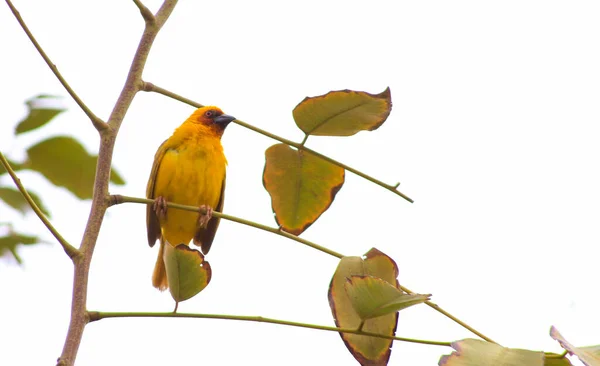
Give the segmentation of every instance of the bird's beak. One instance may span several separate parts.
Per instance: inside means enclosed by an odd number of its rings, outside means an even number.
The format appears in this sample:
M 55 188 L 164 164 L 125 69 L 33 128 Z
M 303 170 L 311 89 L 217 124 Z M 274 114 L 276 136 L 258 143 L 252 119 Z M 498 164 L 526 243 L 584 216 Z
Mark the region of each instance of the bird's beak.
M 236 119 L 235 117 L 228 115 L 224 114 L 214 118 L 214 122 L 224 127 L 228 125 L 231 122 Z

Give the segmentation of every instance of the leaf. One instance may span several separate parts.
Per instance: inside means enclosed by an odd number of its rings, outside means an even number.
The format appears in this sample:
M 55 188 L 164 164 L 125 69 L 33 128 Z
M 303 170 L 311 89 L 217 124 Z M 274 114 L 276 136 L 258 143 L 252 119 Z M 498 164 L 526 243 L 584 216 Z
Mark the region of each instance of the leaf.
M 348 277 L 344 286 L 347 294 L 354 309 L 361 319 L 369 319 L 392 313 L 423 302 L 428 300 L 431 295 L 408 294 L 404 293 L 395 286 L 384 280 L 373 276 L 352 275 Z
M 600 366 L 600 345 L 584 347 L 575 347 L 566 340 L 553 325 L 550 330 L 550 336 L 554 339 L 559 342 L 561 346 L 571 354 L 577 356 L 581 361 L 583 363 L 588 366 Z
M 453 342 L 451 347 L 456 350 L 452 354 L 441 356 L 438 366 L 513 366 L 517 365 L 522 366 L 544 366 L 544 353 L 527 350 L 515 349 L 506 348 L 496 344 L 476 339 L 464 339 L 464 340 Z
M 398 269 L 396 263 L 388 256 L 373 247 L 364 257 L 343 257 L 340 261 L 330 284 L 328 294 L 329 302 L 337 327 L 355 329 L 359 327 L 363 321 L 355 309 L 345 289 L 345 284 L 350 276 L 374 276 L 397 288 Z M 348 349 L 358 362 L 364 365 L 386 365 L 391 354 L 392 340 L 361 335 L 344 333 L 339 333 Z M 397 311 L 372 319 L 364 320 L 363 331 L 392 336 L 395 335 L 398 316 Z
M 204 256 L 197 250 L 190 248 L 184 244 L 180 244 L 176 247 L 166 243 L 163 258 L 165 263 L 169 288 L 171 294 L 174 300 L 178 303 L 186 300 L 194 296 L 204 289 L 210 283 L 212 271 L 209 263 L 204 260 Z
M 333 91 L 321 96 L 306 98 L 293 109 L 293 117 L 298 127 L 307 135 L 332 136 L 350 136 L 364 130 L 372 131 L 380 127 L 390 114 L 392 106 L 390 87 L 378 94 L 347 90 Z
M 18 134 L 38 128 L 46 124 L 58 115 L 66 110 L 65 108 L 56 107 L 52 107 L 50 103 L 47 102 L 48 99 L 57 99 L 58 97 L 47 95 L 39 95 L 39 96 L 29 99 L 26 103 L 29 110 L 29 115 L 18 124 L 15 130 L 16 134 Z
M 317 220 L 320 216 L 331 204 L 344 183 L 345 175 L 345 170 L 318 157 L 308 152 L 293 149 L 285 144 L 275 144 L 265 151 L 266 161 L 263 176 L 263 184 L 271 197 L 272 208 L 277 222 L 282 229 L 295 235 L 299 235 Z
M 545 353 L 545 356 L 554 356 L 552 357 L 545 357 L 544 364 L 544 366 L 572 366 L 572 364 L 568 358 L 564 357 L 565 356 L 560 357 L 560 355 L 553 353 Z
M 27 150 L 28 155 L 28 159 L 25 164 L 27 168 L 37 171 L 44 175 L 47 179 L 55 185 L 64 187 L 81 199 L 92 198 L 97 159 L 97 155 L 90 155 L 80 143 L 72 137 L 62 136 L 57 136 L 42 141 Z M 111 172 L 111 182 L 118 184 L 124 184 L 124 181 L 114 169 Z
M 0 199 L 10 206 L 24 214 L 32 209 L 28 202 L 23 196 L 19 190 L 7 187 L 0 187 Z M 28 192 L 31 197 L 35 203 L 48 218 L 50 215 L 48 211 L 43 204 L 41 200 L 37 194 L 30 192 Z
M 0 238 L 0 256 L 3 256 L 10 252 L 19 264 L 22 264 L 22 261 L 16 251 L 16 247 L 19 245 L 30 245 L 35 244 L 40 242 L 39 238 L 35 236 L 30 236 L 22 234 L 16 233 L 11 233 L 8 235 Z

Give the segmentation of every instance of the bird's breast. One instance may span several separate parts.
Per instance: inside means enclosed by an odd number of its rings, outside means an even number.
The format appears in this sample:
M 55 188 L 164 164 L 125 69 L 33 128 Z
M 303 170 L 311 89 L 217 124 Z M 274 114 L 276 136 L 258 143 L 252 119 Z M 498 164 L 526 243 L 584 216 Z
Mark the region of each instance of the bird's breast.
M 214 208 L 220 200 L 221 190 L 225 177 L 226 161 L 220 143 L 217 147 L 210 144 L 186 143 L 176 148 L 168 149 L 165 153 L 157 173 L 155 189 L 155 197 L 162 196 L 169 202 L 193 206 L 209 205 Z M 166 218 L 160 223 L 167 240 L 172 244 L 176 245 L 182 242 L 188 244 L 196 232 L 198 213 L 173 209 L 169 209 Z

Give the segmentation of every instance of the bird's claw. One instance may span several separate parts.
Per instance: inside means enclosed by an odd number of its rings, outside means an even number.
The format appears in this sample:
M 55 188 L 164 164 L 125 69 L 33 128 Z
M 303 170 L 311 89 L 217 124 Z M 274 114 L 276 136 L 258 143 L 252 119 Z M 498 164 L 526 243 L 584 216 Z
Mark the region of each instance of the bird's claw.
M 211 207 L 207 205 L 203 205 L 199 207 L 204 210 L 205 210 L 205 213 L 201 213 L 198 222 L 200 226 L 200 227 L 205 228 L 212 217 L 213 211 L 212 207 Z
M 162 219 L 166 217 L 167 211 L 167 203 L 164 197 L 160 196 L 156 198 L 154 203 L 153 204 L 153 209 L 157 216 Z

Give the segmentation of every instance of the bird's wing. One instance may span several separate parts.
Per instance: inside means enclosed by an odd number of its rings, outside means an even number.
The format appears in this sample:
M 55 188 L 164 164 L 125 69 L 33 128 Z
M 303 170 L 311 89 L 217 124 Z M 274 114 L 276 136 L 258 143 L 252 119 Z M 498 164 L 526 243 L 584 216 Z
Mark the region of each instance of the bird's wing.
M 147 186 L 146 195 L 147 199 L 152 199 L 156 198 L 154 194 L 157 175 L 160 165 L 167 149 L 167 140 L 165 140 L 158 149 L 155 155 L 153 164 Z M 152 247 L 161 236 L 161 230 L 159 221 L 157 216 L 153 209 L 153 205 L 147 205 L 146 219 L 147 227 L 148 244 Z
M 216 217 L 212 217 L 208 223 L 206 228 L 198 228 L 194 237 L 194 244 L 201 246 L 201 249 L 204 254 L 208 253 L 210 249 L 220 222 L 220 218 Z M 221 213 L 223 209 L 224 201 L 224 195 L 226 183 L 226 177 L 224 176 L 221 189 L 219 201 L 217 205 L 214 210 Z

